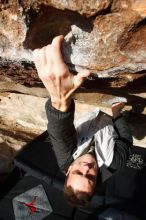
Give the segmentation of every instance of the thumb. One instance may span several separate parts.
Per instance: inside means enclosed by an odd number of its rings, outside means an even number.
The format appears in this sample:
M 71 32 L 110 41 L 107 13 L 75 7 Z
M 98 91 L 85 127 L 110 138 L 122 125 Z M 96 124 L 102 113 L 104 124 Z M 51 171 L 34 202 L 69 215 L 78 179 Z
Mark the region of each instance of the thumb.
M 81 85 L 85 80 L 91 73 L 87 70 L 82 70 L 82 71 L 78 73 L 78 74 L 74 76 L 74 89 L 77 89 L 80 85 L 81 87 Z

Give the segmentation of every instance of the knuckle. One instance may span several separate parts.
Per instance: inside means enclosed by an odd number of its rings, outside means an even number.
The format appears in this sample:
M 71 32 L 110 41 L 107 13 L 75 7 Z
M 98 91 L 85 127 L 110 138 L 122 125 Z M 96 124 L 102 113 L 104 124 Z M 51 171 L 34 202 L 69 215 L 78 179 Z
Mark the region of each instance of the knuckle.
M 52 44 L 56 45 L 54 44 L 58 43 L 58 37 L 60 36 L 57 36 L 53 38 L 52 43 Z
M 64 76 L 64 72 L 58 70 L 58 71 L 55 72 L 56 77 L 59 78 L 63 78 Z
M 58 77 L 64 78 L 66 76 L 65 72 L 60 71 L 58 75 L 60 76 Z
M 43 48 L 45 47 L 41 48 L 39 52 L 41 56 L 44 56 L 45 52 L 45 48 Z
M 37 54 L 39 50 L 38 48 L 34 50 L 33 53 L 33 54 Z
M 45 73 L 40 71 L 38 74 L 39 77 L 43 82 L 47 80 L 47 77 Z
M 65 77 L 67 74 L 66 68 L 65 68 L 60 65 L 58 66 L 56 66 L 54 71 L 56 76 L 61 77 Z
M 55 78 L 54 74 L 49 73 L 51 74 L 48 76 L 51 81 L 54 81 L 55 79 Z
M 56 54 L 56 46 L 55 45 L 51 45 L 51 47 L 50 48 L 53 55 L 53 59 L 54 57 L 55 59 L 54 54 Z
M 50 44 L 45 47 L 46 52 L 50 51 L 51 49 L 51 45 Z
M 38 57 L 39 49 L 35 49 L 33 52 L 33 56 L 34 62 Z
M 43 79 L 43 75 L 41 71 L 38 71 L 38 75 L 40 79 Z
M 57 45 L 58 45 L 61 40 L 63 40 L 63 35 L 59 35 L 53 38 L 55 39 L 52 40 L 52 44 Z
M 41 75 L 42 78 L 46 80 L 54 80 L 55 77 L 53 71 L 51 69 L 47 70 L 49 69 L 44 69 L 43 73 Z

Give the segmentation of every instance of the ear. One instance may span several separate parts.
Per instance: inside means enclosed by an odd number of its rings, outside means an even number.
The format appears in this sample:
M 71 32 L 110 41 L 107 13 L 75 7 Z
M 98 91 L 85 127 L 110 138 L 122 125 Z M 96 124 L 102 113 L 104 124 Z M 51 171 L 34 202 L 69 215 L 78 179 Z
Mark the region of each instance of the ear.
M 72 165 L 70 165 L 66 173 L 66 175 L 67 177 L 70 172 L 72 167 Z

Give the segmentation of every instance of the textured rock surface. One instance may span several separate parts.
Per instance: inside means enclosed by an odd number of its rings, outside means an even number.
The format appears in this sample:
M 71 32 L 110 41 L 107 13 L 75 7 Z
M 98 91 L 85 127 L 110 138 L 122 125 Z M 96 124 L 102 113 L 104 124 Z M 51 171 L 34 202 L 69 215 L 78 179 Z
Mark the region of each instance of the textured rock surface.
M 0 173 L 4 173 L 10 171 L 11 165 L 12 160 L 16 154 L 26 143 L 30 141 L 45 130 L 47 125 L 46 116 L 44 108 L 45 102 L 46 100 L 43 98 L 36 97 L 29 95 L 18 94 L 12 93 L 2 93 L 0 96 Z
M 142 26 L 138 31 L 131 31 L 135 25 L 140 26 L 138 23 L 143 20 L 134 13 L 129 14 L 123 12 L 121 13 L 116 13 L 97 17 L 94 23 L 93 30 L 89 33 L 82 30 L 76 26 L 72 26 L 72 30 L 69 34 L 69 45 L 65 44 L 64 50 L 67 63 L 72 63 L 75 65 L 75 69 L 79 70 L 79 67 L 84 68 L 88 67 L 93 73 L 97 73 L 101 77 L 108 77 L 122 73 L 128 72 L 132 72 L 132 73 L 141 71 L 146 68 L 145 60 L 146 56 L 145 35 L 146 28 Z M 67 56 L 69 51 L 71 51 L 70 56 Z
M 32 59 L 32 50 L 38 47 L 44 46 L 51 42 L 54 36 L 62 34 L 66 37 L 63 46 L 62 51 L 65 57 L 65 61 L 69 66 L 71 70 L 77 71 L 83 68 L 88 68 L 93 74 L 76 93 L 77 106 L 76 119 L 85 112 L 98 106 L 108 113 L 110 113 L 110 105 L 115 97 L 123 97 L 127 98 L 128 102 L 126 109 L 130 111 L 128 119 L 133 135 L 135 144 L 141 146 L 146 146 L 145 131 L 146 127 L 146 0 L 93 0 L 89 1 L 85 0 L 58 0 L 22 1 L 11 0 L 7 1 L 1 1 L 0 6 L 0 162 L 0 172 L 7 172 L 11 167 L 11 162 L 15 154 L 24 144 L 32 139 L 46 129 L 46 119 L 44 109 L 44 104 L 48 95 L 37 75 Z
M 0 8 L 1 8 L 0 15 L 0 54 L 1 58 L 16 60 L 21 59 L 22 55 L 24 60 L 26 55 L 25 52 L 25 51 L 23 47 L 23 43 L 25 39 L 27 30 L 27 27 L 25 21 L 25 16 L 23 15 L 23 11 L 22 7 L 17 4 L 17 1 L 13 1 L 15 2 L 8 4 L 8 6 L 5 6 L 7 5 L 1 3 Z
M 0 57 L 15 61 L 14 66 L 18 63 L 24 69 L 24 63 L 17 61 L 31 61 L 31 54 L 28 49 L 32 49 L 43 46 L 50 42 L 55 35 L 62 34 L 67 35 L 67 41 L 63 47 L 66 62 L 69 63 L 72 68 L 78 70 L 85 67 L 96 73 L 101 77 L 108 77 L 117 75 L 128 72 L 135 73 L 146 69 L 145 59 L 146 57 L 146 46 L 145 34 L 146 30 L 145 19 L 146 14 L 143 0 L 140 4 L 136 0 L 122 1 L 114 1 L 112 5 L 110 1 L 105 1 L 91 1 L 90 4 L 86 1 L 30 1 L 32 2 L 25 1 L 20 5 L 10 1 L 11 3 L 1 5 L 2 10 L 0 16 L 1 21 L 0 38 L 1 42 L 0 47 Z M 95 17 L 87 19 L 72 11 L 64 11 L 50 7 L 53 6 L 62 9 L 68 8 L 78 12 L 84 11 L 84 7 L 92 15 L 93 8 L 99 12 L 104 10 L 110 6 L 109 10 L 100 13 Z
M 95 15 L 100 12 L 102 12 L 107 9 L 111 4 L 112 0 L 89 0 L 91 1 L 85 0 L 42 0 L 38 2 L 37 0 L 32 0 L 34 1 L 29 2 L 25 0 L 22 3 L 23 7 L 26 11 L 30 9 L 31 7 L 36 10 L 39 10 L 42 4 L 48 6 L 52 6 L 56 8 L 64 10 L 64 9 L 68 9 L 74 11 L 76 11 L 83 15 L 87 16 L 87 17 Z

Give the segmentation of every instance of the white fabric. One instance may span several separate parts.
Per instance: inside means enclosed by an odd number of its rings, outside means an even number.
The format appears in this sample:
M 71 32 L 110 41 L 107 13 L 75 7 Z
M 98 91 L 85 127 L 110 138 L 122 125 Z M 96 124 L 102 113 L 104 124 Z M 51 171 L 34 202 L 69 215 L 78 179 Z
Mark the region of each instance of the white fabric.
M 93 137 L 94 137 L 95 145 L 95 150 L 96 158 L 98 162 L 98 166 L 100 167 L 104 164 L 108 167 L 111 163 L 113 158 L 113 154 L 115 142 L 115 137 L 116 139 L 117 135 L 114 129 L 112 120 L 111 116 L 110 116 L 99 111 L 99 109 L 97 109 L 87 114 L 78 120 L 76 124 L 75 125 L 77 133 L 77 149 L 73 155 L 74 160 L 75 159 L 82 155 L 84 151 L 88 148 L 91 142 Z

